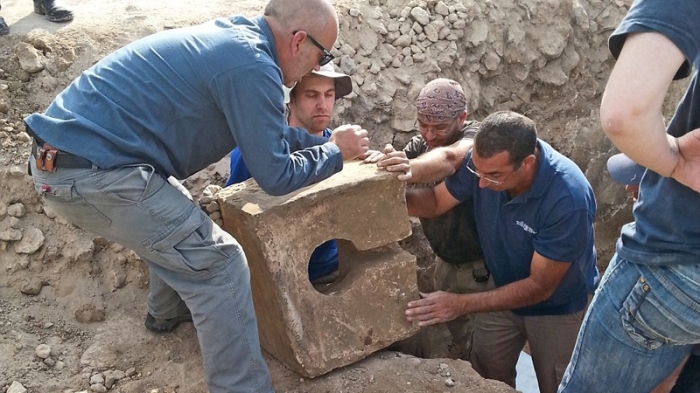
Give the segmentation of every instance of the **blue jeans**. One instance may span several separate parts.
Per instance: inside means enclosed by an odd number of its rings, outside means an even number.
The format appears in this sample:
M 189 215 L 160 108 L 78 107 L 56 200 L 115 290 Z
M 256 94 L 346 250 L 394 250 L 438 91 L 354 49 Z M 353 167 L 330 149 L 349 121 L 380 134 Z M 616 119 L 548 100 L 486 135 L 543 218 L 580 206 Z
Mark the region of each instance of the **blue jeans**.
M 201 209 L 147 165 L 136 165 L 109 170 L 60 168 L 54 173 L 39 171 L 32 165 L 34 184 L 47 205 L 79 227 L 119 243 L 134 250 L 149 267 L 150 275 L 149 311 L 155 318 L 172 318 L 190 310 L 201 348 L 209 391 L 213 393 L 246 392 L 273 392 L 270 377 L 261 353 L 255 315 L 252 301 L 248 266 L 244 253 L 236 240 L 212 222 Z
M 684 265 L 654 266 L 635 264 L 622 259 L 615 254 L 604 276 L 584 319 L 571 360 L 559 389 L 559 393 L 592 392 L 603 391 L 611 393 L 649 392 L 667 377 L 691 351 L 694 344 L 700 343 L 700 265 Z

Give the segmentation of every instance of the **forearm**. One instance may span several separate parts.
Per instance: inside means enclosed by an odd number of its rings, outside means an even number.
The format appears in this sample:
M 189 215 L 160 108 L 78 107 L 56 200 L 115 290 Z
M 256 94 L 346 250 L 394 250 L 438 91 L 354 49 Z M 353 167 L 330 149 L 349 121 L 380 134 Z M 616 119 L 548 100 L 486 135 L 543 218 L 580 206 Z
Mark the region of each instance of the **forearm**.
M 406 188 L 406 198 L 408 214 L 410 216 L 428 218 L 436 216 L 437 202 L 434 192 L 432 188 L 417 188 Z
M 603 130 L 617 148 L 637 163 L 663 176 L 669 177 L 678 163 L 679 157 L 679 152 L 676 138 L 667 134 L 661 113 L 657 112 L 631 114 L 625 119 L 603 118 L 608 121 L 603 124 Z
M 426 153 L 416 158 L 410 160 L 412 176 L 409 182 L 413 184 L 430 183 L 438 182 L 455 173 L 464 160 L 469 150 L 473 144 L 472 140 L 463 139 L 450 146 L 439 148 Z
M 659 33 L 642 33 L 628 35 L 606 86 L 601 103 L 601 124 L 605 133 L 618 148 L 636 162 L 663 176 L 670 176 L 680 160 L 676 139 L 666 134 L 662 111 L 663 100 L 676 73 L 685 60 L 685 55 L 668 39 Z
M 538 284 L 534 279 L 528 278 L 521 280 L 512 283 L 492 290 L 471 294 L 462 295 L 463 297 L 461 314 L 468 314 L 511 310 L 528 306 L 541 302 L 549 298 L 556 288 L 548 288 Z

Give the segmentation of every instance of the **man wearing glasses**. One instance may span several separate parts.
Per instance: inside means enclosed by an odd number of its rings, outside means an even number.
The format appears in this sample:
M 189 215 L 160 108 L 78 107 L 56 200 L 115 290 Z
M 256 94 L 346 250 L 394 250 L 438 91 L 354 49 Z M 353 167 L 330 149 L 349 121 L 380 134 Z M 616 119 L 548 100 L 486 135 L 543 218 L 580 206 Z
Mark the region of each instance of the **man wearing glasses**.
M 282 84 L 291 87 L 309 73 L 332 59 L 328 52 L 338 36 L 338 18 L 329 0 L 270 0 L 262 17 L 233 16 L 190 27 L 165 31 L 140 39 L 111 54 L 80 75 L 44 112 L 26 117 L 27 131 L 35 138 L 30 163 L 35 186 L 47 205 L 76 225 L 133 249 L 148 266 L 150 274 L 146 327 L 157 332 L 170 331 L 183 321 L 193 319 L 202 354 L 209 393 L 273 392 L 269 373 L 261 354 L 246 257 L 238 242 L 216 224 L 193 202 L 165 180 L 170 176 L 183 179 L 219 160 L 237 146 L 252 175 L 264 191 L 280 196 L 328 177 L 342 169 L 343 161 L 364 155 L 368 148 L 367 131 L 352 125 L 337 128 L 329 140 L 308 134 L 305 129 L 289 127 L 285 122 Z
M 525 342 L 529 343 L 540 391 L 544 393 L 555 393 L 573 349 L 590 293 L 594 290 L 598 280 L 592 223 L 597 210 L 592 189 L 582 172 L 575 164 L 538 138 L 534 122 L 526 117 L 512 112 L 502 111 L 488 116 L 481 124 L 474 140 L 474 147 L 464 163 L 457 172 L 433 188 L 413 188 L 406 191 L 409 214 L 420 217 L 434 217 L 471 198 L 485 263 L 491 273 L 496 289 L 464 295 L 441 291 L 423 294 L 420 300 L 409 302 L 406 312 L 408 320 L 423 326 L 449 321 L 463 315 L 474 314 L 474 333 L 470 360 L 474 368 L 485 378 L 500 380 L 515 387 L 515 365 Z
M 474 136 L 478 129 L 478 122 L 467 119 L 467 101 L 462 87 L 454 80 L 439 78 L 427 83 L 416 98 L 417 119 L 415 125 L 420 133 L 411 139 L 401 152 L 389 152 L 378 161 L 378 166 L 385 167 L 394 163 L 399 164 L 399 157 L 409 157 L 412 176 L 407 182 L 418 187 L 430 187 L 434 186 L 456 171 L 471 147 Z M 471 200 L 465 200 L 443 214 L 432 218 L 421 218 L 422 229 L 436 256 L 436 262 L 433 280 L 435 289 L 460 294 L 479 292 L 494 287 L 483 261 L 483 256 L 477 234 Z M 471 347 L 473 327 L 471 315 L 464 315 L 445 323 L 455 343 L 460 348 L 463 360 L 468 360 Z

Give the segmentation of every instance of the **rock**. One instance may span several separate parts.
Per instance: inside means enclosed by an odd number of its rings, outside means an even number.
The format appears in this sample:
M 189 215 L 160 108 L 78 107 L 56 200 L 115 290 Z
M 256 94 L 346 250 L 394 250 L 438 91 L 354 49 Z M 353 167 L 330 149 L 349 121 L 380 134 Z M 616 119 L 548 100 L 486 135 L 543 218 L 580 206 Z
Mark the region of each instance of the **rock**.
M 44 359 L 43 363 L 47 366 L 51 368 L 54 368 L 56 364 L 56 361 L 51 358 L 47 358 L 45 359 Z
M 32 139 L 26 132 L 22 131 L 17 135 L 17 139 L 22 142 L 25 143 L 27 143 L 31 141 Z
M 35 353 L 37 357 L 42 359 L 46 359 L 50 356 L 51 352 L 51 347 L 45 344 L 41 344 L 36 347 L 35 352 Z
M 543 69 L 539 70 L 536 74 L 539 79 L 543 82 L 551 85 L 560 86 L 564 84 L 568 81 L 568 77 L 562 68 L 559 60 L 555 60 L 547 64 Z
M 105 386 L 109 389 L 111 389 L 116 382 L 126 377 L 126 373 L 122 371 L 118 370 L 110 370 L 104 372 L 105 380 Z
M 96 374 L 91 376 L 89 384 L 90 383 L 91 385 L 96 384 L 103 384 L 105 383 L 105 379 L 103 375 L 99 373 Z
M 93 384 L 90 386 L 90 390 L 93 392 L 98 393 L 105 393 L 107 392 L 107 388 L 104 385 L 100 384 Z
M 445 16 L 448 16 L 450 13 L 448 6 L 442 1 L 438 1 L 438 3 L 436 4 L 434 9 L 437 14 Z
M 136 374 L 136 370 L 133 366 L 125 371 L 125 376 L 127 377 L 131 377 L 135 375 Z
M 47 205 L 43 207 L 44 213 L 48 218 L 53 219 L 55 218 L 57 214 L 55 213 L 54 209 Z
M 19 230 L 11 228 L 6 228 L 8 229 L 0 230 L 0 240 L 3 241 L 13 242 L 14 241 L 18 241 L 22 239 L 22 232 Z
M 16 55 L 19 61 L 21 69 L 31 74 L 39 72 L 44 69 L 44 65 L 42 62 L 42 55 L 31 45 L 27 43 L 21 42 L 17 46 L 15 50 Z
M 31 277 L 33 278 L 28 279 L 24 282 L 20 288 L 20 292 L 26 295 L 35 296 L 39 294 L 44 284 L 40 279 L 36 277 Z
M 33 254 L 40 249 L 45 240 L 45 238 L 41 230 L 37 228 L 26 228 L 21 240 L 17 243 L 15 243 L 15 252 L 23 254 Z
M 7 393 L 26 393 L 27 389 L 20 383 L 14 380 L 6 392 Z
M 367 23 L 374 32 L 383 35 L 385 35 L 389 32 L 382 21 L 373 19 L 368 19 Z
M 362 15 L 362 13 L 361 11 L 357 9 L 351 8 L 349 11 L 349 15 L 353 17 L 357 17 L 361 15 Z
M 0 98 L 0 113 L 1 113 L 5 114 L 9 112 L 10 108 L 11 108 L 9 103 L 4 100 L 1 100 Z
M 455 385 L 455 384 L 454 380 L 450 377 L 445 380 L 445 386 L 450 387 L 454 387 Z
M 411 42 L 411 37 L 407 35 L 402 35 L 394 41 L 391 44 L 397 47 L 405 47 L 410 46 Z
M 90 303 L 85 303 L 77 308 L 74 312 L 74 316 L 77 321 L 82 323 L 86 323 L 103 322 L 106 317 L 105 311 L 97 308 L 94 304 Z
M 208 213 L 211 213 L 215 211 L 220 211 L 220 207 L 217 201 L 213 201 L 206 205 L 206 208 L 205 208 Z
M 9 206 L 8 206 L 7 210 L 7 214 L 10 216 L 18 218 L 23 217 L 26 212 L 25 206 L 21 203 L 16 203 Z
M 60 371 L 64 369 L 65 368 L 65 364 L 64 362 L 59 360 L 60 361 L 57 361 L 54 367 L 55 370 Z
M 438 32 L 435 28 L 435 27 L 432 23 L 427 25 L 424 28 L 424 32 L 428 40 L 434 43 L 438 41 Z
M 345 74 L 350 75 L 354 75 L 357 71 L 358 67 L 356 63 L 349 56 L 345 55 L 341 57 L 340 62 L 341 69 Z
M 427 25 L 430 21 L 430 15 L 425 9 L 418 7 L 413 7 L 415 8 L 411 9 L 410 14 L 413 18 L 423 26 Z
M 353 56 L 356 54 L 356 50 L 350 45 L 346 43 L 341 46 L 340 50 L 342 54 L 347 55 L 352 57 Z
M 489 28 L 485 22 L 481 21 L 474 21 L 471 26 L 471 32 L 467 40 L 475 46 L 480 44 L 486 40 L 488 36 Z

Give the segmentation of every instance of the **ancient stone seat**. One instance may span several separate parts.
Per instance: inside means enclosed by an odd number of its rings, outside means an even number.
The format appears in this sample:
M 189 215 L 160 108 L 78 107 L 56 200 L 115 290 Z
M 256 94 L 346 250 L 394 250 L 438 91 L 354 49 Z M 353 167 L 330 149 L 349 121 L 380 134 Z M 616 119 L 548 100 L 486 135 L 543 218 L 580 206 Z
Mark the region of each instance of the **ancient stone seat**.
M 415 257 L 400 248 L 396 242 L 410 235 L 410 225 L 407 217 L 403 184 L 391 174 L 360 162 L 345 163 L 343 171 L 322 182 L 282 197 L 269 196 L 252 180 L 224 189 L 218 195 L 225 229 L 239 241 L 245 251 L 250 268 L 252 289 L 262 347 L 290 368 L 303 376 L 314 377 L 361 359 L 374 352 L 417 332 L 419 328 L 405 321 L 404 312 L 407 302 L 418 298 Z M 340 265 L 338 281 L 315 289 L 309 281 L 307 272 L 309 257 L 316 246 L 330 239 L 338 239 Z

